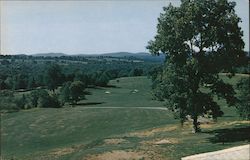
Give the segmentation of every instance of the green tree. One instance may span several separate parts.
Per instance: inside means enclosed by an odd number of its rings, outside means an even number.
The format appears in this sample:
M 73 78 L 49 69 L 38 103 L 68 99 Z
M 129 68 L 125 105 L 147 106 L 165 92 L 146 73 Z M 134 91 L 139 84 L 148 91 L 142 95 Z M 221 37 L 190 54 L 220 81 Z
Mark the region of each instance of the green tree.
M 19 98 L 17 98 L 15 102 L 18 108 L 23 109 L 25 109 L 25 106 L 27 102 L 26 96 L 24 94 Z
M 110 79 L 106 72 L 103 72 L 99 74 L 100 75 L 96 77 L 96 85 L 98 86 L 102 86 L 103 87 L 107 86 L 108 83 Z
M 243 78 L 243 80 L 242 78 L 238 84 L 237 83 L 237 88 L 239 91 L 239 102 L 237 106 L 237 108 L 242 118 L 247 119 L 245 120 L 249 120 L 250 118 L 250 106 L 249 108 L 250 100 L 250 92 L 249 88 L 250 80 L 249 78 Z
M 80 71 L 77 71 L 75 72 L 74 81 L 82 81 L 86 86 L 87 84 L 88 79 L 87 75 L 86 75 Z
M 136 68 L 132 70 L 131 71 L 130 76 L 142 76 L 143 74 L 143 70 L 141 69 Z
M 58 108 L 62 107 L 62 106 L 59 101 L 58 98 L 59 97 L 55 94 L 50 95 L 46 90 L 40 90 L 39 92 L 38 107 L 45 108 Z
M 70 94 L 70 98 L 72 102 L 72 104 L 76 104 L 80 99 L 84 98 L 84 94 L 85 86 L 83 82 L 79 81 L 75 81 L 71 83 L 69 87 Z
M 36 87 L 36 83 L 34 77 L 30 76 L 28 80 L 28 89 L 32 89 Z
M 51 64 L 53 65 L 50 65 L 47 71 L 46 82 L 49 90 L 52 90 L 54 93 L 54 91 L 63 81 L 63 75 L 61 69 L 61 67 L 60 66 L 56 64 Z
M 41 92 L 44 92 L 41 90 L 32 90 L 29 95 L 30 103 L 31 101 L 31 105 L 32 109 L 34 106 L 36 108 L 38 106 L 38 102 L 40 95 Z
M 65 82 L 60 90 L 60 96 L 62 104 L 65 104 L 67 102 L 71 102 L 70 88 L 71 82 L 66 82 L 66 84 Z
M 225 0 L 182 0 L 180 7 L 175 7 L 170 4 L 168 7 L 164 7 L 164 13 L 161 14 L 158 20 L 157 33 L 154 40 L 150 41 L 147 47 L 151 53 L 158 55 L 162 53 L 166 55 L 166 63 L 161 74 L 157 78 L 158 84 L 155 88 L 155 94 L 158 98 L 167 102 L 170 109 L 178 113 L 182 123 L 186 120 L 186 116 L 190 115 L 193 120 L 194 132 L 200 132 L 198 117 L 209 113 L 214 119 L 222 115 L 219 105 L 213 99 L 213 94 L 226 99 L 228 105 L 234 105 L 236 101 L 235 93 L 231 85 L 225 83 L 219 78 L 218 73 L 222 71 L 231 73 L 232 76 L 236 67 L 240 65 L 245 56 L 243 51 L 244 45 L 242 38 L 243 34 L 239 25 L 240 19 L 235 13 L 234 8 L 236 4 Z M 208 92 L 201 91 L 201 86 L 207 87 Z

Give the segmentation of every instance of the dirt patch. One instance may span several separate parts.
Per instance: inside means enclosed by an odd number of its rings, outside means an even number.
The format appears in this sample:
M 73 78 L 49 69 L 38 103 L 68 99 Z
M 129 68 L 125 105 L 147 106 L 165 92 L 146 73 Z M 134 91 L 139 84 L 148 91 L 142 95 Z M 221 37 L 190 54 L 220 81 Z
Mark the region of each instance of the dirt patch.
M 74 145 L 74 146 L 66 148 L 62 148 L 54 149 L 49 153 L 49 156 L 57 158 L 65 155 L 70 154 L 77 151 L 82 147 L 84 146 L 82 145 Z
M 110 145 L 115 145 L 123 143 L 128 143 L 128 141 L 124 139 L 120 138 L 116 138 L 118 139 L 105 139 L 104 142 L 105 144 Z
M 176 144 L 180 142 L 176 139 L 174 138 L 169 138 L 167 139 L 163 139 L 155 142 L 154 144 L 158 145 L 165 144 Z
M 134 136 L 142 138 L 142 137 L 146 137 L 155 135 L 156 133 L 165 132 L 173 131 L 177 129 L 179 127 L 177 126 L 168 126 L 166 127 L 154 128 L 154 129 L 142 131 L 130 133 L 129 136 Z
M 151 145 L 155 145 L 170 144 L 176 144 L 180 143 L 178 139 L 174 138 L 167 138 L 163 139 L 156 139 L 148 141 L 142 141 L 141 144 Z
M 201 128 L 210 128 L 218 126 L 226 126 L 237 125 L 246 124 L 250 125 L 250 121 L 233 121 L 229 122 L 220 122 L 222 123 L 218 122 L 218 123 L 213 122 L 205 124 L 201 124 L 201 126 L 200 124 Z
M 149 158 L 142 152 L 130 151 L 116 150 L 116 151 L 101 153 L 103 154 L 93 155 L 92 155 L 86 158 L 83 158 L 83 160 L 139 160 L 143 159 L 145 160 L 149 160 Z
M 236 125 L 239 124 L 237 125 L 244 124 L 250 124 L 250 121 L 233 121 L 229 122 L 225 122 L 220 125 Z
M 59 149 L 53 150 L 50 154 L 51 156 L 56 157 L 60 157 L 74 152 L 76 150 L 73 148 L 61 148 L 63 149 Z

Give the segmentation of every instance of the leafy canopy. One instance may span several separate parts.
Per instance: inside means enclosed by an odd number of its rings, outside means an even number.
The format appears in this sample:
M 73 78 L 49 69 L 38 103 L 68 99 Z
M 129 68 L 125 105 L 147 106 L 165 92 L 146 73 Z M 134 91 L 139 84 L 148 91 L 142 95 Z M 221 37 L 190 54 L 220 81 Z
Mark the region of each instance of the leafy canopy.
M 149 41 L 147 48 L 153 54 L 158 55 L 162 53 L 166 55 L 167 59 L 163 70 L 155 80 L 158 84 L 154 86 L 155 95 L 161 100 L 165 100 L 168 104 L 168 107 L 179 114 L 182 123 L 186 120 L 187 115 L 190 115 L 193 121 L 195 132 L 199 131 L 198 122 L 198 116 L 202 116 L 208 114 L 215 118 L 222 115 L 219 105 L 213 100 L 213 94 L 225 99 L 230 106 L 236 103 L 235 93 L 232 86 L 223 82 L 217 74 L 222 71 L 231 73 L 231 77 L 234 73 L 235 67 L 240 66 L 245 56 L 243 51 L 244 43 L 242 39 L 243 33 L 239 25 L 240 19 L 235 13 L 234 7 L 236 3 L 223 0 L 182 0 L 180 7 L 175 7 L 170 4 L 168 7 L 164 7 L 164 11 L 158 19 L 157 32 L 154 40 Z M 206 91 L 202 90 L 202 86 L 206 88 Z

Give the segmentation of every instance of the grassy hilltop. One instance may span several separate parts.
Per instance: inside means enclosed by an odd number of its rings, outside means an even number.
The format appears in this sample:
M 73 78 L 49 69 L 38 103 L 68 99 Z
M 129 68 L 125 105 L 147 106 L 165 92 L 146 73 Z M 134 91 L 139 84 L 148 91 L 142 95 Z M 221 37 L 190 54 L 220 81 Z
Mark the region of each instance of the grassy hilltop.
M 249 137 L 247 133 L 250 133 L 249 121 L 242 121 L 239 117 L 234 107 L 228 108 L 223 101 L 219 101 L 223 105 L 222 109 L 225 113 L 223 117 L 219 118 L 217 123 L 208 122 L 201 125 L 203 132 L 198 134 L 193 134 L 191 124 L 187 123 L 181 128 L 178 120 L 174 118 L 171 112 L 163 108 L 163 103 L 152 100 L 150 86 L 151 80 L 145 77 L 128 77 L 110 81 L 110 87 L 102 88 L 88 89 L 91 94 L 86 96 L 86 100 L 82 100 L 74 107 L 66 107 L 58 109 L 52 108 L 39 108 L 21 111 L 13 113 L 6 113 L 1 116 L 1 153 L 4 159 L 44 160 L 45 159 L 62 160 L 105 159 L 109 158 L 152 159 L 158 160 L 163 159 L 175 160 L 188 155 L 221 149 L 249 143 Z M 234 84 L 239 78 L 239 76 L 229 79 L 222 75 L 224 80 Z

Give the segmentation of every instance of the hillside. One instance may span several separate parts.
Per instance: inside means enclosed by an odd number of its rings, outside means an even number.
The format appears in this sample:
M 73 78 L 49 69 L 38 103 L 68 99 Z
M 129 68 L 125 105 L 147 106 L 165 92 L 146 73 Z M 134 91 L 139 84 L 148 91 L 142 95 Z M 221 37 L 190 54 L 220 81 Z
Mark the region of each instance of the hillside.
M 224 101 L 218 102 L 223 106 L 224 116 L 219 118 L 217 122 L 213 122 L 201 124 L 202 133 L 198 134 L 192 134 L 191 122 L 181 127 L 178 119 L 174 119 L 172 113 L 164 108 L 163 103 L 152 100 L 150 92 L 150 87 L 151 81 L 145 77 L 128 77 L 110 81 L 111 88 L 89 88 L 90 94 L 75 107 L 68 106 L 60 109 L 52 108 L 39 108 L 21 111 L 14 113 L 6 113 L 1 116 L 2 134 L 2 158 L 8 160 L 12 159 L 39 160 L 43 159 L 64 160 L 79 160 L 118 159 L 117 157 L 125 159 L 134 159 L 138 160 L 142 159 L 149 160 L 176 160 L 189 155 L 222 149 L 249 143 L 249 121 L 241 121 L 234 107 L 227 107 Z M 237 76 L 230 79 L 225 76 L 221 77 L 233 84 L 239 77 Z

